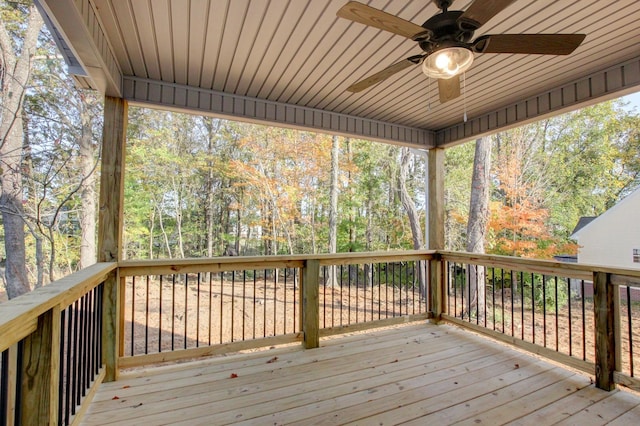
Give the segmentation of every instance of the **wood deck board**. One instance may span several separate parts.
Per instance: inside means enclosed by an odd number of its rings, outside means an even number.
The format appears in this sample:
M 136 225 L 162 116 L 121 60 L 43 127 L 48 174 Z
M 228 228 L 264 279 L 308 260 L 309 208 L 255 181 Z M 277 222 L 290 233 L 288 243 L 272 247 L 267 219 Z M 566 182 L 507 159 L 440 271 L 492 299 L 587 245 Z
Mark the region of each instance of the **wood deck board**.
M 194 425 L 231 424 L 397 424 L 405 422 L 409 424 L 550 424 L 563 421 L 567 424 L 603 424 L 615 420 L 619 425 L 640 423 L 640 397 L 623 391 L 609 393 L 595 389 L 588 378 L 451 326 L 436 326 L 423 323 L 347 336 L 321 340 L 321 348 L 303 351 L 297 346 L 185 363 L 166 367 L 153 367 L 122 374 L 120 381 L 102 384 L 82 423 L 86 425 L 103 424 L 135 425 L 176 424 Z

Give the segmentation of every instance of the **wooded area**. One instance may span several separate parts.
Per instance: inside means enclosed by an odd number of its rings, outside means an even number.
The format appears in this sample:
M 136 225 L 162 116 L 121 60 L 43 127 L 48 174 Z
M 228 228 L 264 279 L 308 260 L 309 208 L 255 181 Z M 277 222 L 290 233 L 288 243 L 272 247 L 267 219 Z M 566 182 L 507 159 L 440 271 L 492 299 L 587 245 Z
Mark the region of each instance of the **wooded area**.
M 140 108 L 130 108 L 126 158 L 124 254 L 126 258 L 175 258 L 232 255 L 311 253 L 383 250 L 421 247 L 424 243 L 426 153 L 366 141 Z M 0 135 L 2 235 L 0 299 L 10 298 L 95 262 L 97 188 L 103 111 L 98 94 L 77 89 L 34 7 L 26 3 L 0 1 L 0 45 L 2 49 Z M 580 215 L 599 215 L 640 183 L 640 116 L 617 100 L 491 136 L 488 173 L 490 210 L 484 248 L 489 253 L 544 258 L 577 250 L 568 238 Z M 468 225 L 475 146 L 473 142 L 446 150 L 446 249 L 466 250 Z

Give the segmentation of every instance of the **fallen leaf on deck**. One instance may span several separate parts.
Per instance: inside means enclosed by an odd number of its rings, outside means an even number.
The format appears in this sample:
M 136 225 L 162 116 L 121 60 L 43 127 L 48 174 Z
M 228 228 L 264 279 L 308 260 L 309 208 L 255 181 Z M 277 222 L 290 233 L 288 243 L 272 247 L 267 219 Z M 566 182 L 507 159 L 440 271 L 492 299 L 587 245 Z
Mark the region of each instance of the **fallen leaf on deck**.
M 519 369 L 520 367 L 518 363 L 516 363 L 514 367 L 516 368 L 514 369 Z
M 126 385 L 121 388 L 124 389 L 130 388 L 130 385 Z
M 278 359 L 277 355 L 276 357 L 274 357 L 267 361 L 267 363 L 272 363 L 277 361 Z
M 121 399 L 117 396 L 115 396 L 111 399 L 114 400 L 116 400 Z
M 230 376 L 231 379 L 236 378 L 239 376 L 235 373 L 232 373 Z

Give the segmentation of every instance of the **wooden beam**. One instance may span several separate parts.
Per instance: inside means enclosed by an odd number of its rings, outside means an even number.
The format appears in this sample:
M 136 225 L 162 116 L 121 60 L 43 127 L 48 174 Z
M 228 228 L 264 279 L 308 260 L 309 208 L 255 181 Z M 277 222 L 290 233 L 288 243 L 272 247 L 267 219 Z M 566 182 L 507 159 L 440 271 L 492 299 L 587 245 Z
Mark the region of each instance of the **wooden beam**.
M 609 391 L 615 389 L 614 373 L 615 369 L 615 361 L 616 357 L 615 352 L 616 345 L 614 327 L 614 295 L 618 288 L 612 286 L 610 282 L 610 274 L 602 272 L 593 273 L 594 295 L 595 336 L 596 387 Z
M 640 89 L 640 57 L 636 57 L 621 64 L 587 75 L 565 85 L 552 89 L 518 102 L 436 131 L 436 146 L 441 147 L 448 147 L 517 127 L 601 102 L 636 92 Z M 556 104 L 552 103 L 549 99 L 557 99 Z M 496 117 L 505 117 L 501 121 Z
M 128 105 L 124 99 L 105 96 L 100 193 L 100 201 L 98 235 L 98 262 L 120 261 L 122 256 L 123 209 L 126 136 Z M 118 373 L 120 316 L 119 291 L 120 287 L 117 271 L 112 271 L 104 283 L 103 306 L 103 361 L 106 367 L 105 381 L 115 381 Z
M 106 96 L 104 104 L 104 114 L 100 192 L 99 226 L 98 231 L 98 262 L 108 262 L 121 260 L 124 187 L 124 162 L 125 158 L 128 103 L 123 99 Z
M 120 96 L 122 92 L 122 73 L 114 53 L 111 48 L 104 30 L 93 6 L 91 0 L 38 0 L 39 11 L 46 15 L 45 23 L 56 28 L 51 32 L 58 45 L 63 47 L 65 56 L 74 58 L 77 62 L 69 64 L 76 67 L 81 66 L 82 72 L 87 74 L 92 88 L 111 96 Z
M 296 105 L 228 93 L 172 83 L 127 76 L 123 78 L 123 97 L 131 102 L 147 106 L 177 111 L 196 113 L 235 120 L 310 131 L 314 131 L 423 149 L 435 147 L 435 132 L 420 128 L 405 126 L 387 122 Z
M 302 290 L 303 294 L 302 307 L 303 317 L 304 347 L 308 349 L 319 347 L 319 272 L 320 262 L 316 259 L 310 259 L 305 262 L 303 270 Z
M 444 222 L 444 149 L 439 148 L 429 149 L 428 159 L 428 249 L 435 250 L 443 250 L 445 245 Z M 445 291 L 445 283 L 443 277 L 443 269 L 441 256 L 437 253 L 430 261 L 429 274 L 430 312 L 433 320 L 436 324 L 440 321 L 443 310 L 444 303 L 442 302 Z
M 429 228 L 429 245 L 428 249 L 437 250 L 443 250 L 445 242 L 444 227 L 444 164 L 444 149 L 430 149 L 428 155 L 428 200 L 429 216 L 428 220 Z

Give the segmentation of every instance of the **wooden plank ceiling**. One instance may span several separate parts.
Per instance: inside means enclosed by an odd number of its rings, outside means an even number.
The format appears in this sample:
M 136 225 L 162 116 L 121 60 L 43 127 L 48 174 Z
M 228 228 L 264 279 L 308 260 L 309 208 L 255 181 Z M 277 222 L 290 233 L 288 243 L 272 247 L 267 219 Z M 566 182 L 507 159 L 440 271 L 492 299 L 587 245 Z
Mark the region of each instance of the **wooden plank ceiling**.
M 345 92 L 349 85 L 398 61 L 421 52 L 416 43 L 403 37 L 337 17 L 336 12 L 347 0 L 62 0 L 68 7 L 56 6 L 56 0 L 40 0 L 58 31 L 83 61 L 83 40 L 73 34 L 72 27 L 88 22 L 86 34 L 91 35 L 96 57 L 108 49 L 115 59 L 122 80 L 101 90 L 137 101 L 179 106 L 179 101 L 163 92 L 154 102 L 152 93 L 136 93 L 135 83 L 159 82 L 162 87 L 185 87 L 202 93 L 227 94 L 235 99 L 265 101 L 271 105 L 290 105 L 308 112 L 322 111 L 423 131 L 435 137 L 420 140 L 425 145 L 456 143 L 488 131 L 511 125 L 640 89 L 640 5 L 638 0 L 603 1 L 599 0 L 517 0 L 476 32 L 474 38 L 484 34 L 515 33 L 584 33 L 588 37 L 571 56 L 497 54 L 477 54 L 473 66 L 466 74 L 466 96 L 444 104 L 439 104 L 436 83 L 423 75 L 419 66 L 410 68 L 361 93 Z M 367 4 L 419 24 L 440 11 L 431 0 L 390 1 L 386 0 L 362 0 Z M 538 103 L 571 84 L 582 95 L 569 98 L 560 91 L 560 104 L 521 116 L 514 108 L 525 100 Z M 452 9 L 465 10 L 472 1 L 454 0 Z M 491 122 L 491 115 L 502 109 L 508 117 Z M 229 115 L 250 117 L 245 108 L 236 108 Z M 72 5 L 77 11 L 76 23 L 67 18 Z M 463 123 L 464 108 L 471 121 Z M 96 35 L 97 31 L 104 35 L 103 42 Z M 512 120 L 508 108 L 514 109 Z M 391 141 L 396 134 L 385 137 Z

